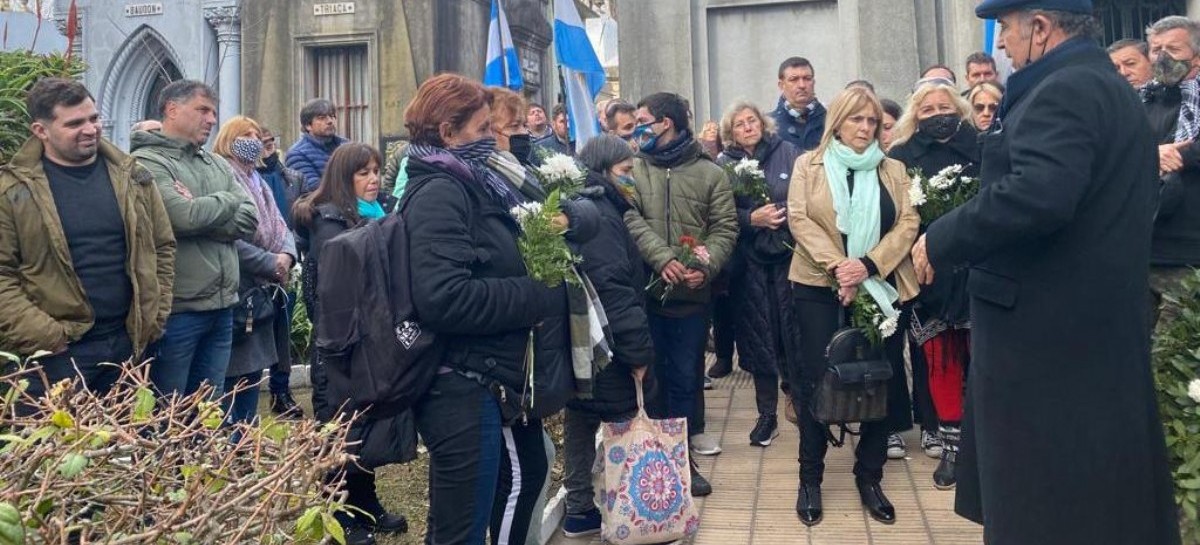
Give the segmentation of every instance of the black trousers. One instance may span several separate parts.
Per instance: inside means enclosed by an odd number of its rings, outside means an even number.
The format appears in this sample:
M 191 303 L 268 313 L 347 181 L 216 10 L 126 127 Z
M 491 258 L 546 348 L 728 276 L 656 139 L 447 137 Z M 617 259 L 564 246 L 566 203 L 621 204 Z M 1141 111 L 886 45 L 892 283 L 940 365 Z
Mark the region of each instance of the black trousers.
M 55 355 L 41 357 L 36 361 L 46 376 L 49 385 L 43 384 L 40 379 L 29 377 L 29 385 L 26 392 L 36 398 L 44 394 L 48 387 L 62 380 L 80 377 L 87 388 L 101 395 L 107 393 L 121 375 L 121 365 L 133 358 L 133 347 L 126 330 L 122 326 L 115 328 L 106 328 L 112 333 L 102 334 L 91 330 L 77 341 L 70 344 L 65 352 Z
M 800 475 L 802 483 L 819 485 L 823 482 L 824 458 L 828 448 L 827 434 L 828 426 L 814 420 L 810 406 L 817 384 L 826 368 L 825 349 L 836 331 L 842 327 L 843 312 L 839 312 L 840 305 L 831 289 L 793 284 L 792 289 L 796 332 L 790 337 L 795 344 L 787 359 L 791 384 L 790 392 L 800 420 Z M 902 355 L 905 324 L 903 318 L 897 332 L 885 340 L 884 353 L 892 363 L 894 375 L 889 387 L 889 416 L 883 421 L 862 423 L 856 451 L 856 462 L 852 471 L 857 478 L 872 483 L 881 482 L 886 458 L 887 435 L 894 429 L 905 429 L 904 422 L 911 428 L 909 409 L 911 403 L 907 391 Z M 844 316 L 850 315 L 847 308 Z

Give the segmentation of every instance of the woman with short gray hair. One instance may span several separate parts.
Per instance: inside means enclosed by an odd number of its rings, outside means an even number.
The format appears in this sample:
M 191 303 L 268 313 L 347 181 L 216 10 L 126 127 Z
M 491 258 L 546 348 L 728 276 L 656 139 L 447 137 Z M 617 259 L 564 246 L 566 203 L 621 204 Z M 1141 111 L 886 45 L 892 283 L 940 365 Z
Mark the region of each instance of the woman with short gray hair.
M 747 102 L 737 102 L 727 110 L 721 121 L 721 134 L 726 147 L 716 162 L 724 166 L 746 164 L 755 160 L 764 178 L 756 183 L 743 176 L 734 177 L 733 182 L 740 232 L 735 255 L 725 273 L 731 275 L 731 298 L 734 302 L 734 331 L 740 366 L 754 375 L 758 420 L 749 437 L 751 445 L 767 447 L 778 434 L 776 411 L 778 401 L 785 332 L 791 322 L 788 274 L 793 242 L 787 225 L 786 198 L 793 166 L 802 151 L 775 135 L 773 123 L 759 108 Z M 782 386 L 786 392 L 788 381 L 785 376 Z

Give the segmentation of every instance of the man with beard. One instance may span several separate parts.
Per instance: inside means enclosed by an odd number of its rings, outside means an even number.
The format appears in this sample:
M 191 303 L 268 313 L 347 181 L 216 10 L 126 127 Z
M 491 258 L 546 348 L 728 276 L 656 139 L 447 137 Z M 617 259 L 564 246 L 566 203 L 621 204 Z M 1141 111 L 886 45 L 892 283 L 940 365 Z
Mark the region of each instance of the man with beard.
M 988 545 L 1180 544 L 1178 517 L 1150 364 L 1148 272 L 1159 164 L 1149 123 L 1131 86 L 1114 70 L 1110 59 L 1096 43 L 1092 0 L 985 0 L 975 8 L 978 17 L 998 20 L 1000 44 L 1015 68 L 997 116 L 983 138 L 979 194 L 932 223 L 911 251 L 919 279 L 925 284 L 962 266 L 971 266 L 966 290 L 970 296 L 972 356 L 957 476 L 956 513 L 982 524 Z
M 45 78 L 34 84 L 26 101 L 32 135 L 8 164 L 0 168 L 0 309 L 0 350 L 26 357 L 43 350 L 52 353 L 39 358 L 38 364 L 50 383 L 78 377 L 92 392 L 105 393 L 121 375 L 117 364 L 140 358 L 147 345 L 160 337 L 171 308 L 176 241 L 152 174 L 101 136 L 101 122 L 93 97 L 83 85 L 71 79 Z M 47 385 L 32 379 L 27 392 L 39 396 Z
M 1162 183 L 1158 213 L 1155 220 L 1151 249 L 1150 287 L 1155 321 L 1163 328 L 1178 313 L 1178 306 L 1162 296 L 1178 287 L 1194 266 L 1200 266 L 1200 143 L 1196 142 L 1200 129 L 1200 91 L 1197 76 L 1200 72 L 1200 23 L 1181 16 L 1169 16 L 1154 23 L 1146 30 L 1153 66 L 1154 80 L 1142 90 L 1142 95 L 1154 135 L 1159 143 L 1159 171 Z

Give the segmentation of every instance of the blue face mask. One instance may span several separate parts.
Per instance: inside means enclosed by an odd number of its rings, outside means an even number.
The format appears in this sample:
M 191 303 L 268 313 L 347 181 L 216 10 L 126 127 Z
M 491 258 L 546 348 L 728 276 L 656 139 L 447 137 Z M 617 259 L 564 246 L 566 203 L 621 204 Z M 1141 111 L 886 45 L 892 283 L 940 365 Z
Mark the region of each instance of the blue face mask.
M 641 125 L 634 129 L 632 136 L 633 141 L 637 144 L 640 151 L 648 153 L 654 150 L 661 135 L 654 132 L 652 127 L 657 121 Z

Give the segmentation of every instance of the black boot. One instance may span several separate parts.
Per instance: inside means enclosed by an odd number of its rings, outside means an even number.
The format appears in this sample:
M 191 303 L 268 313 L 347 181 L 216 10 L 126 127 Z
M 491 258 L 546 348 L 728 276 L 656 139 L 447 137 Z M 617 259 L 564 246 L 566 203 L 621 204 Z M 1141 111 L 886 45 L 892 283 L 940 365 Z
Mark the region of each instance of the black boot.
M 796 511 L 802 523 L 806 526 L 813 526 L 820 523 L 823 518 L 823 511 L 821 489 L 820 485 L 811 485 L 801 484 L 796 505 Z
M 941 490 L 950 490 L 956 487 L 956 465 L 961 433 L 961 429 L 957 426 L 944 426 L 939 426 L 939 435 L 943 445 L 943 449 L 938 466 L 933 474 L 934 486 Z
M 290 392 L 286 392 L 281 394 L 271 394 L 271 411 L 276 415 L 284 419 L 298 419 L 303 417 L 303 411 L 291 396 Z
M 717 358 L 714 364 L 708 369 L 707 376 L 713 379 L 719 379 L 728 376 L 732 371 L 732 360 L 727 358 Z
M 893 506 L 883 492 L 880 483 L 869 483 L 856 477 L 856 484 L 862 503 L 867 509 L 871 517 L 877 521 L 886 524 L 891 524 L 895 522 L 895 511 Z

